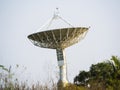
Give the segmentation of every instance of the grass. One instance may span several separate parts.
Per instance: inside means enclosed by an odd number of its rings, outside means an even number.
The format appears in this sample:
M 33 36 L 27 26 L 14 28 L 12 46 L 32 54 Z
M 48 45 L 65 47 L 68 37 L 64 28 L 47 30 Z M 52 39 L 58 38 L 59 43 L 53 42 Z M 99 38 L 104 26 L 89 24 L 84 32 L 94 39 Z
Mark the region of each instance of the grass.
M 36 84 L 30 85 L 32 86 L 27 86 L 27 84 L 26 83 L 18 84 L 14 83 L 16 84 L 8 83 L 10 84 L 5 84 L 3 87 L 1 84 L 0 89 L 1 90 L 88 90 L 84 87 L 79 87 L 75 85 L 71 84 L 67 84 L 69 85 L 67 86 L 66 87 L 57 89 L 57 84 L 53 83 L 51 87 L 48 85 L 42 85 L 38 83 Z

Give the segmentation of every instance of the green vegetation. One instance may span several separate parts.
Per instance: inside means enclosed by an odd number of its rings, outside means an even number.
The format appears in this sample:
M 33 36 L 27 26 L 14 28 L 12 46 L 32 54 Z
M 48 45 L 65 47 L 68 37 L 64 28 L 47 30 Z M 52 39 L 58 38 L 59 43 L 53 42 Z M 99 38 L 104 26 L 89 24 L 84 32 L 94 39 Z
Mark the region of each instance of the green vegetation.
M 120 88 L 120 58 L 119 58 L 116 56 L 112 56 L 110 60 L 107 60 L 103 62 L 100 62 L 96 64 L 92 64 L 89 70 L 90 71 L 80 71 L 80 72 L 74 79 L 74 84 L 69 84 L 64 88 L 59 89 L 62 90 L 119 90 Z M 1 65 L 0 66 L 0 90 L 57 90 L 57 84 L 52 81 L 52 84 L 47 84 L 45 85 L 41 84 L 38 82 L 30 86 L 28 86 L 27 81 L 19 82 L 20 81 L 16 78 L 15 77 L 15 72 L 13 73 L 11 69 L 13 67 L 6 68 L 5 66 Z M 16 65 L 17 70 L 19 67 L 19 65 Z
M 88 71 L 80 71 L 79 75 L 77 75 L 74 79 L 74 84 L 79 85 L 77 86 L 82 86 L 86 87 L 91 90 L 119 90 L 120 88 L 120 59 L 116 56 L 112 56 L 111 59 L 104 62 L 99 63 L 91 65 L 90 70 Z

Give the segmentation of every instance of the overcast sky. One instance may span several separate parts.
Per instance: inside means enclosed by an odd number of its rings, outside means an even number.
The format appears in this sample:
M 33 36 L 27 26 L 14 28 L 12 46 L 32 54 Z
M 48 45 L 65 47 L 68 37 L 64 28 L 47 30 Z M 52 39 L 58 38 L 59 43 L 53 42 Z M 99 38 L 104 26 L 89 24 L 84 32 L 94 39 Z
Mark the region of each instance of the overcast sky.
M 120 9 L 120 0 L 0 0 L 0 64 L 4 65 L 8 68 L 11 64 L 13 67 L 17 64 L 18 64 L 22 67 L 23 66 L 27 67 L 26 73 L 24 77 L 34 80 L 45 81 L 52 78 L 57 81 L 56 77 L 58 74 L 58 70 L 56 52 L 55 50 L 40 48 L 35 46 L 28 40 L 27 36 L 32 33 L 37 31 L 45 22 L 53 16 L 54 11 L 56 7 L 59 7 L 60 13 L 63 18 L 75 26 L 89 26 L 91 27 L 84 40 L 66 49 L 66 55 L 68 70 L 68 78 L 70 82 L 72 82 L 74 77 L 78 74 L 80 70 L 88 70 L 92 63 L 93 64 L 109 59 L 113 55 L 115 55 L 120 56 Z

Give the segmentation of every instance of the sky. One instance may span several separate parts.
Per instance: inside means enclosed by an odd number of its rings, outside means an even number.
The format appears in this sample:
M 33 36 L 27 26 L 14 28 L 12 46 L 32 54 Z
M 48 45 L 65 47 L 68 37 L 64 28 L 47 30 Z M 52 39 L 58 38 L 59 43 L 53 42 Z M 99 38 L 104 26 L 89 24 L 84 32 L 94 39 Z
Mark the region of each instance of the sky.
M 0 0 L 0 64 L 4 65 L 4 66 L 8 67 L 11 65 L 14 70 L 15 65 L 17 64 L 21 67 L 19 68 L 27 67 L 26 71 L 22 75 L 19 71 L 20 76 L 19 77 L 35 81 L 37 80 L 43 82 L 47 82 L 47 80 L 51 80 L 52 79 L 57 82 L 58 78 L 59 68 L 58 70 L 57 62 L 56 51 L 51 49 L 47 49 L 41 48 L 35 46 L 28 40 L 27 36 L 35 32 L 49 19 L 53 16 L 54 11 L 56 7 L 59 7 L 60 15 L 66 20 L 75 26 L 87 27 L 91 26 L 86 36 L 83 40 L 76 44 L 70 47 L 65 49 L 66 54 L 67 64 L 68 78 L 70 82 L 73 82 L 73 78 L 78 74 L 80 70 L 88 70 L 92 63 L 93 64 L 107 60 L 113 55 L 120 56 L 120 9 L 119 11 L 120 5 L 120 0 Z

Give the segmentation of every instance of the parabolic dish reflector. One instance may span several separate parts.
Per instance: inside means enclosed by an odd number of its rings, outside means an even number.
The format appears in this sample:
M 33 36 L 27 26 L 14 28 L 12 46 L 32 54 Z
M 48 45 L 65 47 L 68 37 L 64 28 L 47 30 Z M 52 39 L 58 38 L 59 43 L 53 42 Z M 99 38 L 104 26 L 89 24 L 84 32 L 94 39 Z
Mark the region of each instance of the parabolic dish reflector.
M 75 28 L 71 27 L 73 28 L 66 28 L 54 29 L 41 32 L 34 33 L 29 35 L 28 37 L 32 42 L 34 45 L 44 48 L 56 49 L 59 48 L 63 49 L 68 47 L 78 42 L 85 37 L 86 34 L 89 28 L 83 27 L 73 27 Z

